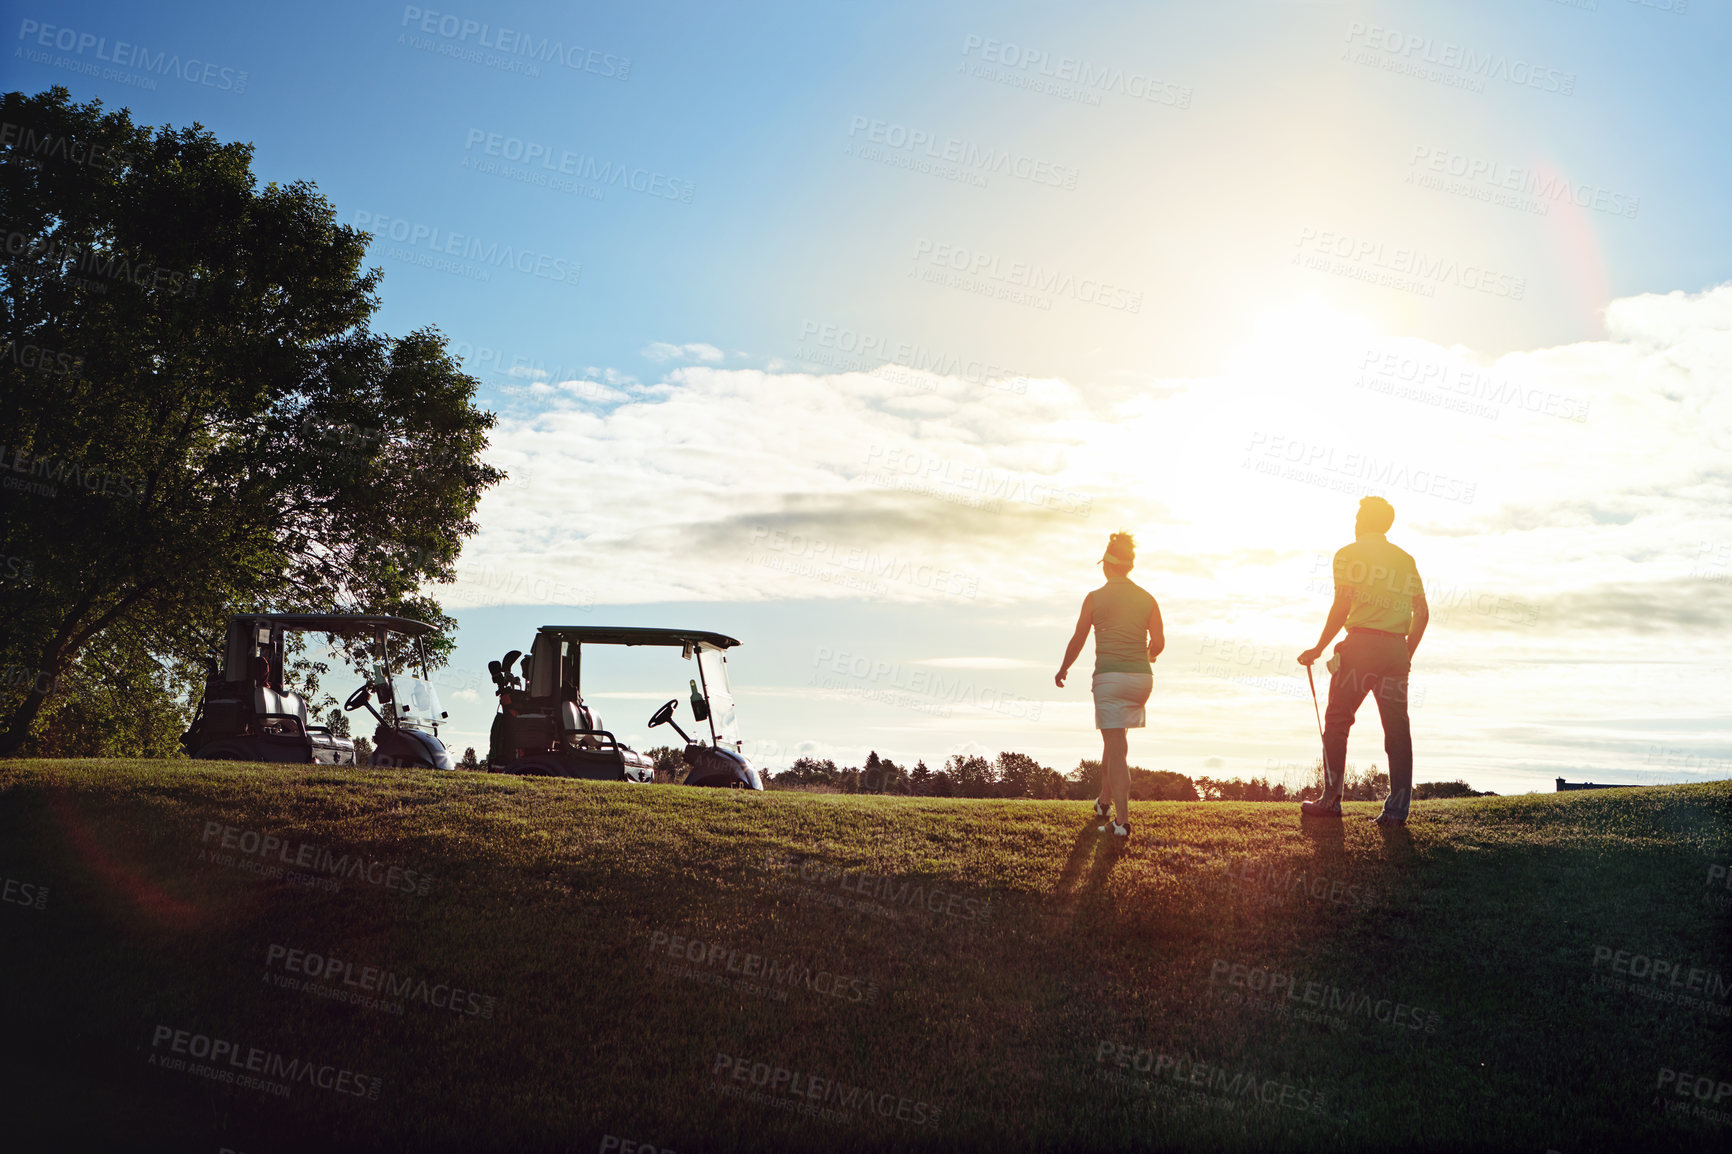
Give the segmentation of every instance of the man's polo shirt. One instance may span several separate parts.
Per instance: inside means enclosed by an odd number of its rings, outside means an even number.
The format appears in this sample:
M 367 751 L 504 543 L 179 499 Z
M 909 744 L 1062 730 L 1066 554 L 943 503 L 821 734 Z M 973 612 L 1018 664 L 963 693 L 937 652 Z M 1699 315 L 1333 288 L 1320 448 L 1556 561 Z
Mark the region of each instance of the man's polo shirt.
M 1423 595 L 1423 586 L 1413 558 L 1403 550 L 1389 543 L 1383 533 L 1363 533 L 1354 543 L 1339 550 L 1333 559 L 1333 577 L 1337 591 L 1346 590 L 1350 599 L 1350 607 L 1345 624 L 1347 628 L 1367 628 L 1405 636 L 1412 625 L 1414 597 Z

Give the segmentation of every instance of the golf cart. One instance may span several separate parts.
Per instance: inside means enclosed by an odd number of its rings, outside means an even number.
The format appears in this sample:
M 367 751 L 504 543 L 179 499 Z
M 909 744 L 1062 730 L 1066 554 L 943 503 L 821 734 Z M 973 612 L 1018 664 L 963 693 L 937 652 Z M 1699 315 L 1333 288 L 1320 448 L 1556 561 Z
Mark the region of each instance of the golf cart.
M 583 626 L 545 626 L 538 630 L 527 657 L 515 650 L 489 665 L 501 704 L 492 729 L 488 769 L 505 772 L 646 783 L 653 781 L 654 764 L 649 758 L 622 745 L 585 702 L 580 689 L 584 645 L 677 646 L 685 659 L 696 657 L 697 678 L 691 678 L 691 705 L 696 721 L 709 723 L 709 742 L 690 736 L 673 718 L 680 699 L 668 700 L 647 722 L 651 728 L 670 723 L 686 742 L 684 757 L 690 769 L 685 784 L 762 790 L 761 776 L 742 753 L 726 671 L 725 650 L 740 642 L 713 632 L 673 629 Z M 512 669 L 521 656 L 521 675 Z
M 230 619 L 220 663 L 212 657 L 204 695 L 190 728 L 181 737 L 182 748 L 193 758 L 329 765 L 355 765 L 354 741 L 311 722 L 304 699 L 284 687 L 286 635 L 292 632 L 320 632 L 331 635 L 371 637 L 376 662 L 366 682 L 345 701 L 345 710 L 368 709 L 378 720 L 369 765 L 452 769 L 453 761 L 437 735 L 439 721 L 445 718 L 429 680 L 423 636 L 434 628 L 419 621 L 380 615 L 316 614 L 244 614 Z M 422 676 L 392 675 L 391 635 L 414 640 L 413 653 L 419 660 Z M 406 670 L 409 655 L 406 645 L 398 651 Z M 370 704 L 375 696 L 386 711 L 383 715 Z

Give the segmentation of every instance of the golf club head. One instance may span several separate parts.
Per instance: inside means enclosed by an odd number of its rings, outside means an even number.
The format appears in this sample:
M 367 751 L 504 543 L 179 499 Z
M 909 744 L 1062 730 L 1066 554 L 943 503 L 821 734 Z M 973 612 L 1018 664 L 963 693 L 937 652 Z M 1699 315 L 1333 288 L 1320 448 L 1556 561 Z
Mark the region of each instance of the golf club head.
M 501 664 L 498 660 L 490 660 L 488 663 L 488 670 L 493 683 L 497 686 L 503 686 L 504 680 Z

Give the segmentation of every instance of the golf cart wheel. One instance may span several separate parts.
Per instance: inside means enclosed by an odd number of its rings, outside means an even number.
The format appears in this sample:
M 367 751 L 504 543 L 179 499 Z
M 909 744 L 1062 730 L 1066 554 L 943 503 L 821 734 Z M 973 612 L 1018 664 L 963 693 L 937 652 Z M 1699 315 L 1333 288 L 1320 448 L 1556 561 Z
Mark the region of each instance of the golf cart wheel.
M 559 777 L 571 776 L 569 768 L 559 759 L 550 755 L 531 755 L 511 764 L 508 768 L 508 772 L 521 775 Z
M 204 745 L 193 755 L 194 759 L 209 760 L 251 761 L 256 759 L 254 751 L 246 745 L 239 742 L 221 740 Z

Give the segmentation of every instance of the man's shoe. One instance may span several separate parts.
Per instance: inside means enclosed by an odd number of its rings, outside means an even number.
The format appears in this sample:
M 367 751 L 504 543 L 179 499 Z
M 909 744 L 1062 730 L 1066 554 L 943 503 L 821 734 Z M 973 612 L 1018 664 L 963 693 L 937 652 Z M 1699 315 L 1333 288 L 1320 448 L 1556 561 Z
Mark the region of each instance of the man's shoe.
M 1343 815 L 1339 803 L 1331 805 L 1315 801 L 1306 801 L 1301 803 L 1302 816 L 1330 818 L 1340 819 Z
M 1112 811 L 1112 805 L 1110 801 L 1105 803 L 1098 799 L 1094 802 L 1093 811 L 1095 820 L 1104 820 L 1109 817 Z
M 1115 821 L 1111 821 L 1096 828 L 1098 833 L 1109 834 L 1114 837 L 1128 839 L 1130 832 L 1129 823 L 1121 824 Z
M 1374 823 L 1384 827 L 1403 827 L 1407 824 L 1406 819 L 1397 817 L 1385 813 L 1381 813 L 1370 820 Z

